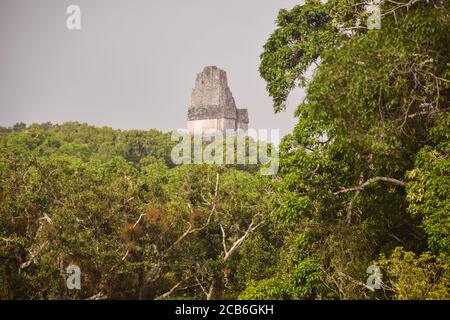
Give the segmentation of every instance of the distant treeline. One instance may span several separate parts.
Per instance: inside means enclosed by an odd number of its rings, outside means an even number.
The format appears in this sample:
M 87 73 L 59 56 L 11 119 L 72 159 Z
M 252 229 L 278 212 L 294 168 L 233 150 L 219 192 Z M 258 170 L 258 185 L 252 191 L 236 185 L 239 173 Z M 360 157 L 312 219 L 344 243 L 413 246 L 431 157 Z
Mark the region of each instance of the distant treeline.
M 233 166 L 197 165 L 172 165 L 170 154 L 174 144 L 170 134 L 158 131 L 116 130 L 106 127 L 100 128 L 78 123 L 66 123 L 61 125 L 19 125 L 0 136 L 0 262 L 0 296 L 4 298 L 23 299 L 51 299 L 118 298 L 122 299 L 187 298 L 236 298 L 245 287 L 247 280 L 258 280 L 270 273 L 280 241 L 271 240 L 278 235 L 266 221 L 271 213 L 269 179 Z M 77 264 L 81 270 L 81 290 L 69 291 L 66 285 L 66 267 Z M 257 255 L 260 262 L 252 261 Z

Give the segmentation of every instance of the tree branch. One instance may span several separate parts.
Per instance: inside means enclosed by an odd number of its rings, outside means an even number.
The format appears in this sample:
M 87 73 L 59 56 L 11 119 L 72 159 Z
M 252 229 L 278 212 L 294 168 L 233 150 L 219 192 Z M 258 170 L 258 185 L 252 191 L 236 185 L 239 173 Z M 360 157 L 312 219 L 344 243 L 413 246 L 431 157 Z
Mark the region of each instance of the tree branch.
M 224 251 L 224 257 L 223 261 L 226 262 L 231 256 L 239 247 L 248 236 L 255 230 L 263 224 L 263 222 L 261 222 L 257 224 L 252 220 L 252 221 L 243 236 L 236 240 L 230 248 L 231 249 L 227 249 L 225 240 L 226 238 L 225 232 L 222 226 L 223 225 L 220 225 L 222 233 L 222 239 Z M 253 218 L 253 219 L 257 216 L 260 214 L 256 214 Z
M 107 299 L 107 296 L 102 292 L 100 292 L 88 298 L 85 299 L 87 300 L 100 300 Z
M 173 286 L 170 290 L 163 294 L 155 298 L 155 300 L 158 300 L 163 299 L 169 296 L 175 292 L 182 283 L 188 279 L 188 277 L 183 279 Z
M 140 214 L 140 215 L 136 222 L 134 223 L 133 228 L 133 229 L 137 227 L 137 226 L 140 222 L 142 218 L 143 217 L 147 215 L 145 212 L 144 214 Z
M 21 270 L 29 266 L 41 253 L 44 248 L 48 245 L 49 241 L 47 240 L 38 247 L 34 252 L 30 252 L 31 254 L 31 255 L 30 259 L 20 265 L 20 270 Z
M 188 223 L 189 227 L 188 228 L 173 244 L 169 246 L 170 247 L 164 251 L 168 252 L 169 251 L 185 238 L 187 236 L 192 233 L 203 230 L 204 229 L 210 224 L 212 217 L 216 211 L 216 201 L 218 193 L 218 189 L 220 176 L 217 172 L 216 178 L 215 189 L 213 198 L 212 207 L 209 215 L 205 224 L 200 227 L 192 229 L 192 225 L 189 221 Z M 190 204 L 188 204 L 189 207 L 192 213 L 193 210 Z
M 402 181 L 393 178 L 377 176 L 377 177 L 372 178 L 361 184 L 355 187 L 348 188 L 342 189 L 333 193 L 335 195 L 339 195 L 337 194 L 355 191 L 360 191 L 367 187 L 368 186 L 379 181 L 387 182 L 388 183 L 399 186 L 404 187 L 406 186 L 406 183 Z

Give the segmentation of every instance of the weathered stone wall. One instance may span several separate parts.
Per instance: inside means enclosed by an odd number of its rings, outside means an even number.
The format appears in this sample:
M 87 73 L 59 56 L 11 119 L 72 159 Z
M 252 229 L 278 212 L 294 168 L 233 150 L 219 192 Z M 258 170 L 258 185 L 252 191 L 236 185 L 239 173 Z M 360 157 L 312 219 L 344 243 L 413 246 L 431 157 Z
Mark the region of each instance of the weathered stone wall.
M 228 110 L 221 106 L 211 105 L 209 106 L 201 106 L 193 107 L 189 108 L 188 113 L 188 120 L 195 120 L 212 119 L 223 118 L 236 119 L 236 110 Z
M 236 128 L 237 129 L 247 130 L 248 128 L 249 119 L 248 118 L 248 113 L 247 109 L 237 109 L 237 113 Z
M 192 134 L 202 134 L 207 133 L 208 130 L 218 130 L 225 133 L 227 129 L 231 129 L 235 130 L 236 128 L 234 127 L 236 123 L 235 120 L 222 118 L 223 119 L 213 119 L 197 120 L 187 121 L 187 130 Z
M 206 119 L 202 120 L 196 120 L 188 121 L 187 123 L 187 127 L 188 131 L 192 134 L 204 134 L 207 130 L 212 129 L 216 129 L 218 125 L 218 120 L 216 119 Z
M 187 128 L 193 134 L 196 127 L 197 131 L 204 132 L 209 129 L 216 129 L 224 132 L 228 129 L 247 129 L 248 125 L 248 114 L 246 109 L 237 109 L 236 104 L 228 85 L 226 72 L 214 66 L 205 67 L 203 71 L 197 75 L 195 86 L 192 92 L 191 101 L 191 105 L 188 111 L 188 119 Z
M 205 67 L 203 71 L 197 75 L 195 87 L 193 90 L 191 98 L 191 106 L 195 107 L 211 105 L 236 107 L 235 102 L 228 85 L 226 72 L 214 66 L 209 67 Z

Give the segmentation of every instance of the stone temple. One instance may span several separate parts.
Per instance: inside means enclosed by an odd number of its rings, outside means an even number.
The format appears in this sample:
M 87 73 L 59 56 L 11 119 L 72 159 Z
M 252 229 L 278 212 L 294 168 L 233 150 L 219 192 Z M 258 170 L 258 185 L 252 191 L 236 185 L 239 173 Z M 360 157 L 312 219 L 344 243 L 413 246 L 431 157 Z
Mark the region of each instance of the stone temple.
M 208 130 L 216 130 L 220 131 L 224 134 L 229 130 L 235 131 L 239 129 L 245 132 L 248 128 L 248 114 L 247 109 L 238 109 L 229 87 L 228 84 L 226 72 L 215 66 L 207 66 L 197 75 L 196 80 L 195 87 L 192 92 L 191 101 L 191 105 L 188 110 L 187 130 L 192 134 L 203 134 Z

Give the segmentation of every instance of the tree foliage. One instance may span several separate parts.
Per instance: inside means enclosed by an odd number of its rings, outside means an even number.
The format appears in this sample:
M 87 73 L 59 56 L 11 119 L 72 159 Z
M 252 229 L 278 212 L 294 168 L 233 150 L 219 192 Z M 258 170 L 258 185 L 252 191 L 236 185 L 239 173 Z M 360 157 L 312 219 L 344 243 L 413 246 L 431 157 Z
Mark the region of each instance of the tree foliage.
M 269 178 L 258 174 L 259 165 L 175 165 L 169 158 L 174 144 L 169 134 L 156 131 L 122 131 L 76 123 L 31 125 L 19 123 L 12 128 L 0 128 L 0 299 L 187 299 L 449 299 L 450 285 L 450 137 L 449 74 L 450 13 L 447 0 L 385 0 L 378 4 L 381 11 L 381 29 L 370 30 L 366 24 L 369 14 L 365 3 L 352 0 L 308 1 L 304 4 L 279 12 L 276 29 L 266 42 L 261 58 L 260 70 L 277 113 L 283 109 L 290 92 L 299 85 L 306 89 L 306 97 L 296 108 L 297 126 L 280 144 L 279 174 Z M 82 291 L 69 291 L 65 285 L 65 268 L 72 263 L 82 269 Z M 376 290 L 367 284 L 368 266 L 380 266 L 382 274 L 381 290 Z
M 369 30 L 365 22 L 367 17 L 366 4 L 355 1 L 330 0 L 325 4 L 311 0 L 290 10 L 281 10 L 277 20 L 277 28 L 265 44 L 260 67 L 261 76 L 267 81 L 268 92 L 273 98 L 275 112 L 281 111 L 289 94 L 297 84 L 306 88 L 306 97 L 296 110 L 298 121 L 293 133 L 282 141 L 280 165 L 281 177 L 274 183 L 275 193 L 273 200 L 276 220 L 291 225 L 292 240 L 285 245 L 292 260 L 279 268 L 286 271 L 281 278 L 276 274 L 258 283 L 251 282 L 244 297 L 277 297 L 304 298 L 301 292 L 313 292 L 305 298 L 337 298 L 344 299 L 367 298 L 447 298 L 448 278 L 443 275 L 434 289 L 424 288 L 433 284 L 428 276 L 421 278 L 425 285 L 415 287 L 408 295 L 403 288 L 405 282 L 414 283 L 421 269 L 448 270 L 450 201 L 449 196 L 449 53 L 448 49 L 450 21 L 448 2 L 422 1 L 381 1 L 381 30 Z M 303 262 L 319 266 L 318 281 L 327 290 L 308 291 L 308 281 L 291 292 L 287 289 L 296 274 L 296 267 Z M 391 284 L 385 292 L 369 290 L 366 285 L 367 269 L 382 254 L 391 258 L 382 260 Z M 411 265 L 411 274 L 404 274 L 400 277 L 393 271 L 396 263 Z M 295 239 L 313 239 L 300 256 Z M 402 250 L 406 250 L 401 262 L 396 262 Z M 267 290 L 269 283 L 280 290 Z
M 277 236 L 273 228 L 264 224 L 271 212 L 268 179 L 230 166 L 200 165 L 173 166 L 169 156 L 173 145 L 169 135 L 154 131 L 121 131 L 75 123 L 67 123 L 62 125 L 35 125 L 11 131 L 0 137 L 0 261 L 0 293 L 2 298 L 25 299 L 68 299 L 105 298 L 128 299 L 200 298 L 233 298 L 242 290 L 247 280 L 260 278 L 267 262 L 274 256 L 275 249 L 265 250 Z M 82 273 L 82 290 L 69 291 L 66 286 L 66 267 L 73 264 L 79 266 Z M 250 269 L 248 257 L 240 256 L 240 250 L 262 260 Z

